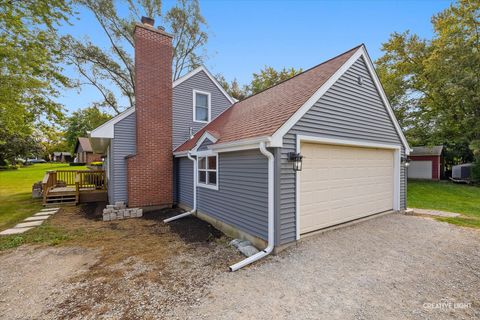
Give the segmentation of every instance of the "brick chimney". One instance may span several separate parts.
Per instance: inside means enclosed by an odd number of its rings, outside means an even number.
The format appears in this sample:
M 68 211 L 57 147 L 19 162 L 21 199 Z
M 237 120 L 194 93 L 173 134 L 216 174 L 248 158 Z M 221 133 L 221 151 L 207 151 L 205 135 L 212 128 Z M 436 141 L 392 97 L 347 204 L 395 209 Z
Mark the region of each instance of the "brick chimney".
M 154 21 L 150 18 L 142 18 L 142 24 L 136 25 L 134 33 L 135 45 L 135 90 L 136 124 L 136 154 L 127 159 L 128 175 L 128 206 L 133 207 L 160 206 L 171 206 L 173 202 L 172 193 L 173 157 L 171 146 L 172 139 L 172 36 L 161 30 L 153 28 Z

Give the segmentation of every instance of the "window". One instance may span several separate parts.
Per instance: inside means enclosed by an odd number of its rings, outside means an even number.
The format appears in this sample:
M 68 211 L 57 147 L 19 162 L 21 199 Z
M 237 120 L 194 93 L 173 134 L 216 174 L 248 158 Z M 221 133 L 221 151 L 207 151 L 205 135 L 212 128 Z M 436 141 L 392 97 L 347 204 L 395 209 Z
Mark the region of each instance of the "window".
M 193 111 L 193 120 L 196 122 L 209 122 L 211 117 L 210 100 L 210 93 L 193 90 L 193 102 L 194 106 Z
M 218 177 L 217 173 L 218 169 L 218 155 L 212 155 L 210 156 L 198 157 L 198 185 L 204 187 L 210 188 L 218 190 Z

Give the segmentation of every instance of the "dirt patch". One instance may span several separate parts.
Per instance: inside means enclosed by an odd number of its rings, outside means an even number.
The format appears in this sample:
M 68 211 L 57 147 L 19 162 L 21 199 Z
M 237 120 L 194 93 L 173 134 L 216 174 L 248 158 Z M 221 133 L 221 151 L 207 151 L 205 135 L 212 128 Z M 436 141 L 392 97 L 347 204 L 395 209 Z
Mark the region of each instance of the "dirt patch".
M 71 272 L 53 279 L 47 278 L 37 283 L 43 286 L 40 291 L 35 281 L 30 281 L 32 300 L 42 302 L 35 311 L 36 318 L 55 319 L 111 318 L 134 319 L 142 318 L 153 319 L 175 318 L 179 306 L 190 306 L 206 295 L 212 278 L 227 272 L 228 265 L 243 258 L 227 244 L 229 240 L 209 224 L 193 217 L 182 219 L 169 224 L 164 224 L 163 219 L 183 212 L 175 209 L 148 212 L 143 218 L 120 220 L 109 222 L 101 221 L 102 206 L 86 205 L 77 207 L 65 207 L 47 222 L 52 226 L 62 230 L 72 238 L 62 243 L 62 247 L 54 250 L 81 250 L 79 256 L 95 251 L 95 259 L 88 264 L 85 272 Z M 12 282 L 8 289 L 9 308 L 17 310 L 19 318 L 29 318 L 30 312 L 14 297 L 18 297 L 16 282 Z M 53 248 L 37 247 L 23 247 L 54 262 L 57 256 L 52 253 Z M 26 269 L 25 274 L 35 273 L 37 269 L 44 273 L 57 267 L 39 260 L 35 270 Z M 7 252 L 19 264 L 31 264 L 25 255 L 18 255 L 14 252 Z M 10 266 L 0 277 L 0 281 L 9 276 L 14 264 L 10 262 Z M 77 266 L 72 264 L 71 269 L 75 270 Z
M 1 256 L 0 263 L 0 319 L 23 319 L 27 318 L 40 319 L 45 306 L 51 297 L 52 292 L 65 281 L 72 277 L 84 274 L 98 260 L 98 251 L 75 247 L 63 248 L 40 248 L 30 246 L 17 249 Z
M 176 234 L 186 243 L 207 243 L 224 237 L 223 233 L 216 229 L 210 224 L 203 221 L 192 216 L 189 216 L 184 218 L 170 222 L 168 225 L 170 231 Z M 172 217 L 185 211 L 178 209 L 169 209 L 165 210 L 159 210 L 145 213 L 144 218 L 148 220 L 153 220 L 159 222 L 163 222 L 164 219 Z

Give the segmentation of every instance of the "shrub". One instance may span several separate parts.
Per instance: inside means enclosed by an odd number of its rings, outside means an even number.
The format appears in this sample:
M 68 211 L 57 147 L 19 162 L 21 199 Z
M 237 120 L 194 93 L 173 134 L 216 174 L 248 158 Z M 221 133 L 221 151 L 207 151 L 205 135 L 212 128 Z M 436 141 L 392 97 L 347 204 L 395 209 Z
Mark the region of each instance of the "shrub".
M 75 163 L 73 162 L 68 165 L 70 166 L 85 166 L 86 163 L 81 163 L 79 162 Z

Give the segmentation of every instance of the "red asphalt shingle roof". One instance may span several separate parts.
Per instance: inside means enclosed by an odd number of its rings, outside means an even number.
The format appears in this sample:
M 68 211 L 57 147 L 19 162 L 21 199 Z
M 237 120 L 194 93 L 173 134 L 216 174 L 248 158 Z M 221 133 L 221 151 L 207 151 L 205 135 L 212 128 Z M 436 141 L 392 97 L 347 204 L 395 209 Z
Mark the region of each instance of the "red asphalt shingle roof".
M 188 151 L 193 148 L 203 133 L 207 131 L 218 139 L 216 143 L 223 143 L 264 136 L 271 136 L 346 62 L 357 50 L 360 45 L 350 50 L 272 87 L 236 103 L 195 134 L 193 138 L 180 145 L 174 152 Z

